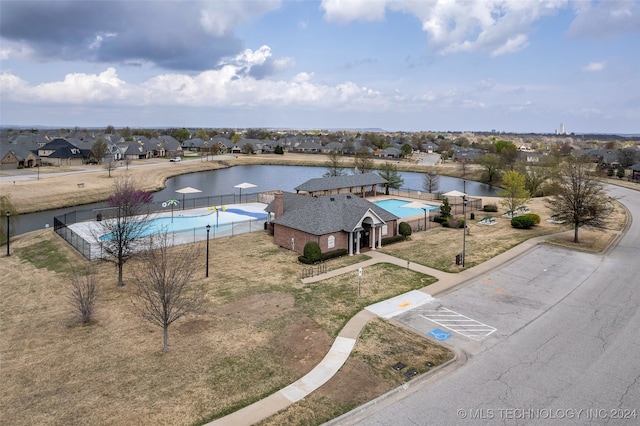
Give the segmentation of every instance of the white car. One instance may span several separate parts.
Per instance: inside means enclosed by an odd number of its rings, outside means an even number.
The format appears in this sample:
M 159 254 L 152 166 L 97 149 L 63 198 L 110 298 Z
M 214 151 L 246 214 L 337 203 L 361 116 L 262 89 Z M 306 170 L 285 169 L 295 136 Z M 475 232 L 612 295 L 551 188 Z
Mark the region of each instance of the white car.
M 181 157 L 174 157 L 169 160 L 171 162 L 179 162 L 181 161 Z

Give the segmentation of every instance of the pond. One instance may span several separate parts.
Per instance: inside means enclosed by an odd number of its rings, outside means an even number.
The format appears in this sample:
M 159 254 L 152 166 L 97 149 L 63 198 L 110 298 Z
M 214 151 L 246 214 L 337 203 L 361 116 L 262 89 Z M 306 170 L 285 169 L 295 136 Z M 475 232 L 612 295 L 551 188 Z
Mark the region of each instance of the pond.
M 279 190 L 295 192 L 295 187 L 310 179 L 323 177 L 327 170 L 325 167 L 295 166 L 245 165 L 209 171 L 200 172 L 177 176 L 167 180 L 164 189 L 154 193 L 154 201 L 164 201 L 181 197 L 175 190 L 187 187 L 193 187 L 203 192 L 186 196 L 189 197 L 212 196 L 228 194 L 239 194 L 240 190 L 234 186 L 244 182 L 253 183 L 256 187 L 244 190 L 243 195 L 248 192 L 261 192 L 273 190 Z M 20 216 L 17 232 L 19 234 L 43 228 L 48 225 L 53 227 L 53 217 L 77 210 L 96 209 L 107 207 L 105 202 L 99 202 L 81 206 L 26 214 Z M 465 191 L 471 196 L 495 196 L 495 187 L 472 181 L 464 181 L 460 179 L 444 176 L 439 176 L 439 192 L 447 192 L 453 190 Z M 415 172 L 401 172 L 400 174 L 404 181 L 402 188 L 408 188 L 414 191 L 423 191 L 423 174 Z

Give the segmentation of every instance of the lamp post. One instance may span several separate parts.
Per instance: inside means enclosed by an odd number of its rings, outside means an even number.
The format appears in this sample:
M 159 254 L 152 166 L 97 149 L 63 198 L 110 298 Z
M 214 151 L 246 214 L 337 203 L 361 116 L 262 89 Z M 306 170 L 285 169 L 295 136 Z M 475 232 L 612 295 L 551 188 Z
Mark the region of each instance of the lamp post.
M 461 264 L 462 262 L 462 266 L 464 269 L 465 261 L 466 238 L 466 230 L 467 226 L 466 217 L 466 207 L 467 203 L 466 188 L 466 180 L 464 180 L 463 183 L 463 193 L 464 191 L 463 200 L 463 246 Z
M 6 211 L 7 224 L 6 226 L 7 246 L 7 256 L 10 256 L 10 219 L 11 213 L 10 211 Z
M 207 236 L 206 253 L 206 270 L 205 277 L 209 278 L 209 236 L 211 227 L 212 226 L 208 225 L 206 227 Z
M 421 208 L 423 209 L 424 213 L 424 229 L 426 232 L 427 228 L 427 221 L 426 214 L 427 210 L 426 207 Z

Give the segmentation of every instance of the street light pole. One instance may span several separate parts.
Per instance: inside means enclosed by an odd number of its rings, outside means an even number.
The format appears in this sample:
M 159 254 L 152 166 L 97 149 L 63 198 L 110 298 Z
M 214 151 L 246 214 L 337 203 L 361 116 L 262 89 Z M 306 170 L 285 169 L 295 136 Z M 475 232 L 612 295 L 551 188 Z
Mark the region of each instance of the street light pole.
M 11 213 L 10 211 L 6 211 L 7 224 L 6 226 L 7 246 L 7 256 L 10 256 L 10 219 Z
M 207 236 L 206 253 L 206 270 L 205 277 L 209 278 L 209 235 L 211 227 L 212 226 L 208 225 L 206 227 Z
M 466 230 L 467 226 L 466 217 L 466 207 L 467 203 L 466 186 L 466 180 L 464 180 L 463 183 L 463 193 L 464 191 L 463 200 L 463 246 L 461 264 L 462 262 L 462 266 L 464 269 L 465 261 L 466 238 Z
M 426 213 L 427 209 L 426 208 L 422 208 L 424 212 L 424 229 L 426 232 L 427 228 L 427 224 Z

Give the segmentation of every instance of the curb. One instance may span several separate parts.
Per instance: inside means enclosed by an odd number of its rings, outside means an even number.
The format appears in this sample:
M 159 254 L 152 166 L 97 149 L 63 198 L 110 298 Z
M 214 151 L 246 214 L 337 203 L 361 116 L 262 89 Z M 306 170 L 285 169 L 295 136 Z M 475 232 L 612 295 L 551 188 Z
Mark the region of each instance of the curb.
M 349 425 L 362 420 L 368 417 L 371 410 L 375 408 L 384 407 L 387 402 L 392 402 L 393 398 L 401 399 L 408 395 L 425 386 L 429 383 L 443 376 L 465 364 L 468 358 L 465 353 L 450 348 L 454 353 L 454 357 L 448 361 L 404 384 L 336 418 L 322 424 L 322 426 L 342 426 Z

